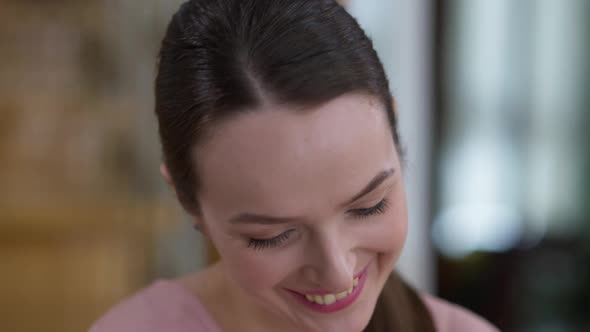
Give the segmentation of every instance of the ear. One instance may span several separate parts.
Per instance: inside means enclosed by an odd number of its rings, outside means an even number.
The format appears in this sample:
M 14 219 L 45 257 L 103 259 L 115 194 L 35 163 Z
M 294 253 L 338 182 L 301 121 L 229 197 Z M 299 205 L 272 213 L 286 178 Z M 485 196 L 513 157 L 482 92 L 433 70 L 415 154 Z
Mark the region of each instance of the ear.
M 167 166 L 163 163 L 162 163 L 159 168 L 161 176 L 162 176 L 170 188 L 173 190 L 178 201 L 181 202 L 177 191 L 169 171 L 168 170 Z
M 174 185 L 169 172 L 165 164 L 163 162 L 160 166 L 160 173 L 164 179 L 171 188 L 175 189 Z
M 200 215 L 198 213 L 187 211 L 191 217 L 192 223 L 194 228 L 200 232 L 205 236 L 208 237 L 208 233 Z M 160 166 L 160 172 L 162 176 L 169 186 L 173 189 L 178 200 L 180 201 L 178 194 L 167 167 L 163 162 Z
M 397 109 L 398 105 L 397 100 L 395 97 L 395 96 L 392 95 L 392 109 L 395 116 L 397 117 Z

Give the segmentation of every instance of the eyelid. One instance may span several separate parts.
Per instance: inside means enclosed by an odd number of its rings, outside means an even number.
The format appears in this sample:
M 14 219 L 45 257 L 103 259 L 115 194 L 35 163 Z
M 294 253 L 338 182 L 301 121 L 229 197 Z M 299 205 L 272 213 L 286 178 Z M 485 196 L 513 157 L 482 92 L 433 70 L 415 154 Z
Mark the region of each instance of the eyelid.
M 286 241 L 290 239 L 291 233 L 295 231 L 295 229 L 290 229 L 274 237 L 270 238 L 258 239 L 254 238 L 250 238 L 248 242 L 248 247 L 255 250 L 259 250 L 268 248 L 272 248 L 280 246 Z
M 378 187 L 374 188 L 371 192 L 366 193 L 364 196 L 360 197 L 355 201 L 350 203 L 353 206 L 360 206 L 368 203 L 375 200 L 374 199 L 386 197 L 391 193 L 394 188 L 395 184 L 395 177 L 393 176 L 387 179 L 381 183 Z
M 347 211 L 352 217 L 357 218 L 365 218 L 376 215 L 383 214 L 389 206 L 389 200 L 386 196 L 376 204 L 370 207 L 364 208 L 350 209 L 352 210 Z
M 373 207 L 378 204 L 384 199 L 390 196 L 390 195 L 394 189 L 394 183 L 391 183 L 386 186 L 382 185 L 377 188 L 371 192 L 366 194 L 364 197 L 360 198 L 355 202 L 354 202 L 353 206 L 357 206 L 350 209 L 348 211 L 360 210 L 369 208 Z M 380 200 L 372 206 L 366 207 L 362 205 L 371 204 L 377 200 Z
M 272 236 L 272 235 L 264 237 L 264 236 L 257 237 L 255 236 L 250 236 L 249 238 L 253 240 L 261 240 L 259 241 L 271 240 L 277 238 L 286 233 L 288 233 L 294 230 L 295 229 L 291 228 L 277 234 L 277 235 Z

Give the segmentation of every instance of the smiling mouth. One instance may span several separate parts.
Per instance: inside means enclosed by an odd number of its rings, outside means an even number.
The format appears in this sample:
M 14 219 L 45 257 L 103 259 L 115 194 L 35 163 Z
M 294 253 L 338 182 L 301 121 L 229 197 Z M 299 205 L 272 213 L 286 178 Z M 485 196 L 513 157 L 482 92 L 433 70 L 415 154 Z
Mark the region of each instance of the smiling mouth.
M 321 294 L 305 294 L 305 299 L 312 303 L 316 303 L 322 305 L 330 305 L 336 302 L 344 299 L 351 295 L 354 290 L 358 287 L 359 283 L 359 277 L 356 277 L 353 281 L 353 286 L 347 290 L 341 292 L 336 294 L 329 293 Z
M 296 299 L 307 307 L 317 312 L 324 313 L 329 313 L 339 311 L 344 309 L 351 305 L 360 295 L 366 280 L 369 264 L 353 279 L 353 286 L 349 289 L 335 294 L 322 291 L 317 291 L 302 293 L 290 290 L 288 291 L 294 295 Z

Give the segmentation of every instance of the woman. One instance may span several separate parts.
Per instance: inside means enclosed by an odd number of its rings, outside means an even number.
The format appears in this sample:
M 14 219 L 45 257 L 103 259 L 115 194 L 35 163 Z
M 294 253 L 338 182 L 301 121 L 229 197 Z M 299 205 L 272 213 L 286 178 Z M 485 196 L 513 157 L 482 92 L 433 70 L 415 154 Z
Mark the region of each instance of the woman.
M 368 38 L 350 15 L 332 0 L 196 0 L 183 4 L 170 23 L 161 48 L 156 86 L 156 108 L 164 157 L 161 172 L 200 231 L 216 246 L 221 261 L 199 272 L 176 280 L 159 281 L 114 308 L 93 326 L 91 332 L 142 331 L 442 331 L 496 331 L 489 324 L 462 309 L 426 295 L 419 295 L 392 272 L 406 238 L 407 214 L 402 172 L 402 157 L 393 102 L 384 70 Z

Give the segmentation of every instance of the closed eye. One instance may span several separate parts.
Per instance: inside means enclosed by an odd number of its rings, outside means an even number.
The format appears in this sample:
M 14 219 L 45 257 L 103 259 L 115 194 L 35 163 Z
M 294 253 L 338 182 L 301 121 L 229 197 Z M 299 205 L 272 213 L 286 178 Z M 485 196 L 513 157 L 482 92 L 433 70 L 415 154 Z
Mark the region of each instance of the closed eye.
M 292 229 L 282 233 L 275 237 L 266 239 L 258 239 L 250 238 L 248 244 L 248 248 L 254 249 L 256 250 L 277 247 L 281 245 L 289 239 L 294 229 Z
M 387 197 L 380 201 L 380 202 L 373 206 L 368 208 L 364 208 L 349 210 L 348 213 L 355 218 L 365 218 L 371 216 L 383 214 L 389 206 L 389 202 L 388 202 Z

